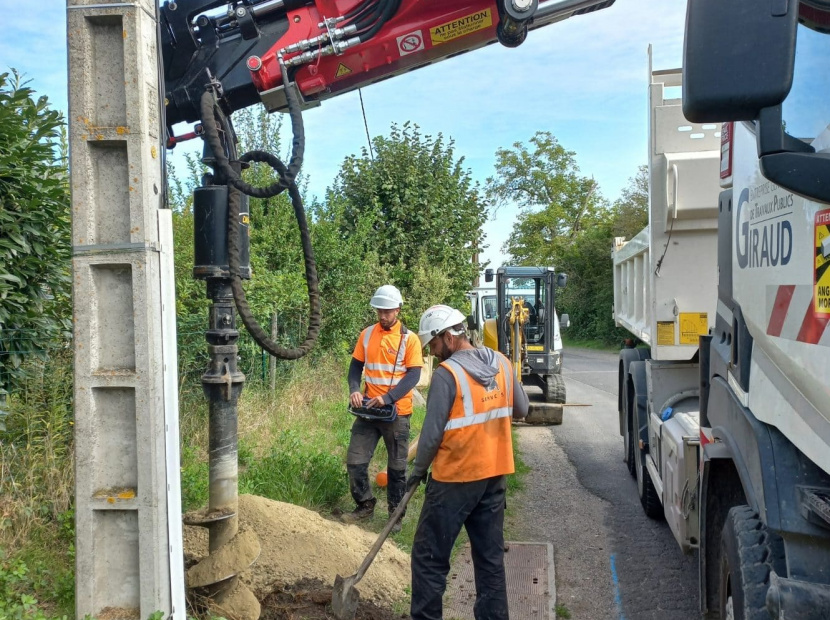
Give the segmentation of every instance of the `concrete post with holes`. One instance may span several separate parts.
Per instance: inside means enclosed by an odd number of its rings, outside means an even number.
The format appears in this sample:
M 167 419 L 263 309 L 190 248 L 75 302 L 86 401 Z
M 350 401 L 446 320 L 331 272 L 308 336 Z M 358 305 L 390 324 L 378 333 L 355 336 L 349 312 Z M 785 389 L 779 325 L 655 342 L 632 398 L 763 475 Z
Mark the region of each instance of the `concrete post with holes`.
M 98 0 L 68 0 L 69 135 L 72 207 L 76 489 L 76 616 L 140 617 L 145 619 L 156 611 L 185 619 L 180 496 L 174 283 L 171 213 L 162 208 L 163 180 L 156 6 L 154 0 L 109 3 Z

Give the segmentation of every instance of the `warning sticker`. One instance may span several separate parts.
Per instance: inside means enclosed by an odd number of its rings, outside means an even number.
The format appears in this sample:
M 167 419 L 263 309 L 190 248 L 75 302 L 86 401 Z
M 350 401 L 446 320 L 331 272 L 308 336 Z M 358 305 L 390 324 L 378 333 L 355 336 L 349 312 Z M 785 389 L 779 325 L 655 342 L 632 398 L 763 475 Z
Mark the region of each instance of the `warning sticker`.
M 463 36 L 488 28 L 492 26 L 492 18 L 490 9 L 485 9 L 450 22 L 445 23 L 430 29 L 430 38 L 433 45 L 444 43 Z
M 708 313 L 679 313 L 680 331 L 680 344 L 684 345 L 688 344 L 699 345 L 699 336 L 708 334 Z
M 352 73 L 352 70 L 342 63 L 340 63 L 335 74 L 335 78 L 339 78 L 347 75 Z
M 419 30 L 400 36 L 396 39 L 399 52 L 401 56 L 407 55 L 424 49 L 424 39 L 421 31 Z
M 527 348 L 528 351 L 540 352 L 544 351 L 544 346 L 542 345 L 528 345 Z
M 657 345 L 675 345 L 674 334 L 674 322 L 657 322 Z
M 814 313 L 826 315 L 830 314 L 830 209 L 816 212 L 815 219 L 815 259 L 814 282 Z

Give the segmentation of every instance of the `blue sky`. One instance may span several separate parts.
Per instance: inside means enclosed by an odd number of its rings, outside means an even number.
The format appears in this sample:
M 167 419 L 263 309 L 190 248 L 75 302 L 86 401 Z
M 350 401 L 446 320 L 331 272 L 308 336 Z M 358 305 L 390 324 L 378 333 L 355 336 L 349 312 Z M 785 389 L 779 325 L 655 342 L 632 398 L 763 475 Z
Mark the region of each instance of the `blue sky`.
M 685 0 L 618 0 L 611 8 L 534 30 L 520 48 L 508 49 L 497 44 L 368 87 L 362 91 L 371 135 L 386 134 L 392 122 L 402 123 L 408 120 L 419 125 L 423 133 L 451 137 L 475 180 L 483 181 L 494 172 L 495 150 L 528 140 L 536 130 L 551 131 L 567 149 L 574 151 L 582 174 L 596 178 L 603 196 L 614 201 L 646 158 L 647 124 L 648 44 L 654 45 L 654 68 L 675 68 L 681 61 Z M 20 0 L 0 0 L 0 14 L 4 14 L 4 33 L 0 40 L 0 72 L 13 67 L 24 73 L 39 94 L 47 94 L 55 106 L 66 111 L 66 45 L 65 0 L 36 0 L 27 6 L 38 10 L 20 11 Z M 367 144 L 357 92 L 323 102 L 321 107 L 305 112 L 306 150 L 304 171 L 310 179 L 309 192 L 320 197 L 332 182 L 343 159 Z M 482 256 L 497 266 L 501 261 L 500 247 L 509 234 L 517 210 L 509 205 L 485 226 L 489 247 Z

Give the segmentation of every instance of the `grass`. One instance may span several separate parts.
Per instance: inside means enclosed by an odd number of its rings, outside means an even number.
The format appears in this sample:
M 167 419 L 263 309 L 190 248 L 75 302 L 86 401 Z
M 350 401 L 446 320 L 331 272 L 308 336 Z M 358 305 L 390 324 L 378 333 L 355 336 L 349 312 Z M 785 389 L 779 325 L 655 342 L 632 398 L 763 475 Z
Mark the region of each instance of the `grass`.
M 26 365 L 31 377 L 23 389 L 9 399 L 8 430 L 0 435 L 0 618 L 39 620 L 43 618 L 70 616 L 74 613 L 74 512 L 72 508 L 73 474 L 72 462 L 71 359 L 68 352 L 61 352 L 47 362 L 29 360 Z

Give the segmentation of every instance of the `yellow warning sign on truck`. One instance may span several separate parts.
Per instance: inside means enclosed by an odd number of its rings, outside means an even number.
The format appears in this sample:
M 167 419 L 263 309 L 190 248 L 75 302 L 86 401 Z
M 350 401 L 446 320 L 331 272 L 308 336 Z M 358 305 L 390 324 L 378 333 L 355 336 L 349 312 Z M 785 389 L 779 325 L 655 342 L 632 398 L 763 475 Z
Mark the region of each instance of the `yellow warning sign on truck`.
M 679 313 L 680 331 L 680 344 L 684 345 L 690 344 L 699 345 L 699 336 L 708 334 L 708 313 Z
M 814 283 L 814 314 L 830 315 L 830 209 L 817 212 L 815 216 L 815 260 Z
M 674 322 L 670 321 L 666 322 L 660 321 L 662 322 L 657 322 L 657 345 L 666 345 L 670 346 L 675 344 L 675 337 Z
M 446 23 L 430 28 L 430 38 L 433 45 L 441 44 L 492 26 L 492 22 L 491 9 L 485 9 Z

